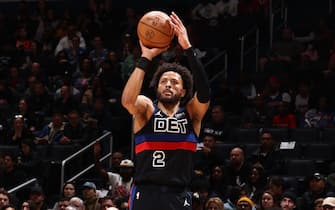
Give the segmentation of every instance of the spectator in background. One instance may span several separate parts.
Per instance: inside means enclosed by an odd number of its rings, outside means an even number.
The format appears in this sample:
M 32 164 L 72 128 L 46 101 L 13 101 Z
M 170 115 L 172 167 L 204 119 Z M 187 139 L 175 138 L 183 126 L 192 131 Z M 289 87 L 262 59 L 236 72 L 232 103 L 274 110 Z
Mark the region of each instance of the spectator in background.
M 71 93 L 71 86 L 64 84 L 63 86 L 62 84 L 60 91 L 60 95 L 59 97 L 55 97 L 52 104 L 52 112 L 57 112 L 55 111 L 62 113 L 65 117 L 65 115 L 69 114 L 70 111 L 75 110 L 79 110 L 80 108 L 80 104 L 78 99 L 72 94 Z
M 81 198 L 77 197 L 72 197 L 70 200 L 69 204 L 77 210 L 85 210 L 85 207 L 84 202 Z
M 271 117 L 271 119 L 278 110 L 278 105 L 279 107 L 280 102 L 284 101 L 290 103 L 291 103 L 291 98 L 290 94 L 283 90 L 283 88 L 281 82 L 279 78 L 275 76 L 271 76 L 268 80 L 263 92 L 264 96 L 264 100 L 266 108 L 269 112 Z
M 214 210 L 212 209 L 219 210 L 224 210 L 224 204 L 221 198 L 217 197 L 212 197 L 208 199 L 205 205 L 205 206 L 204 210 Z
M 242 195 L 242 189 L 238 186 L 229 186 L 227 192 L 228 190 L 227 197 L 227 198 L 224 204 L 224 210 L 236 210 L 237 206 L 237 202 Z
M 36 185 L 30 188 L 29 196 L 29 200 L 31 200 L 32 204 L 33 207 L 37 210 L 47 210 L 48 208 L 46 202 L 46 196 L 42 187 L 38 185 Z
M 323 210 L 332 209 L 334 209 L 335 207 L 335 197 L 325 197 L 325 198 L 322 203 Z
M 230 160 L 226 167 L 225 180 L 226 180 L 228 185 L 244 187 L 247 184 L 249 176 L 251 166 L 250 165 L 246 158 L 245 149 L 242 145 L 238 145 L 234 147 L 233 147 L 230 152 Z
M 331 104 L 330 103 L 329 98 L 323 95 L 320 95 L 318 99 L 317 103 L 314 107 L 313 104 L 311 107 L 305 114 L 304 124 L 303 127 L 310 127 L 323 128 L 334 127 L 334 112 L 331 108 Z
M 104 196 L 106 197 L 101 198 L 99 202 L 100 202 L 101 208 L 101 210 L 106 210 L 111 207 L 116 207 L 116 205 L 113 200 L 114 200 L 113 197 L 109 196 Z
M 223 201 L 226 199 L 227 193 L 227 185 L 224 178 L 225 169 L 223 165 L 221 164 L 215 164 L 211 169 L 211 171 L 209 175 L 210 187 L 210 192 L 211 196 L 215 196 L 220 197 Z
M 274 115 L 272 119 L 272 125 L 273 127 L 288 128 L 292 129 L 297 127 L 296 117 L 295 116 L 290 110 L 289 103 L 284 101 L 281 102 L 280 103 L 279 101 L 277 114 Z
M 267 109 L 265 105 L 264 96 L 261 94 L 257 94 L 252 100 L 249 106 L 246 106 L 242 113 L 242 127 L 247 128 L 257 128 L 270 127 L 271 123 L 270 113 L 268 109 Z
M 264 172 L 266 176 L 269 176 L 275 174 L 281 174 L 282 172 L 283 163 L 282 162 L 282 158 L 280 152 L 277 147 L 277 142 L 270 131 L 266 129 L 264 129 L 260 134 L 260 145 L 258 149 L 253 153 L 250 155 L 250 159 L 248 160 L 253 164 L 257 164 L 255 163 L 261 164 L 264 168 Z
M 12 113 L 13 109 L 12 105 L 16 103 L 18 99 L 18 95 L 11 89 L 9 88 L 7 83 L 5 80 L 1 79 L 0 80 L 0 112 L 4 113 L 4 117 L 9 117 L 9 114 Z
M 0 173 L 0 187 L 4 188 L 4 189 L 8 190 L 26 181 L 27 176 L 25 172 L 17 166 L 17 160 L 16 155 L 10 152 L 4 152 L 3 157 L 3 169 Z
M 59 141 L 63 144 L 73 144 L 73 143 L 82 145 L 83 146 L 86 144 L 88 139 L 85 138 L 85 127 L 82 121 L 80 113 L 76 110 L 71 110 L 67 115 L 67 122 L 64 127 L 64 132 L 63 137 Z
M 19 146 L 23 139 L 33 139 L 33 134 L 27 127 L 24 121 L 24 119 L 22 115 L 14 115 L 14 117 L 12 120 L 11 118 L 12 126 L 9 131 L 7 138 L 3 143 L 4 144 L 11 145 L 15 145 Z
M 268 183 L 269 189 L 272 193 L 274 198 L 275 204 L 276 206 L 280 206 L 281 201 L 283 193 L 284 193 L 285 189 L 285 184 L 284 180 L 281 176 L 277 175 L 273 175 L 269 177 Z
M 36 150 L 33 140 L 34 139 L 23 139 L 20 144 L 19 147 L 19 154 L 17 158 L 17 163 L 18 167 L 22 169 L 27 175 L 29 178 L 34 177 L 39 178 L 37 179 L 42 180 L 43 176 L 45 173 L 45 171 L 43 171 L 43 167 L 41 168 L 42 164 L 41 166 L 42 161 L 39 155 L 40 155 Z
M 92 182 L 85 182 L 82 186 L 82 195 L 85 207 L 85 210 L 100 210 L 101 206 L 100 208 L 99 198 L 98 195 L 96 191 L 96 185 Z
M 211 135 L 216 136 L 218 142 L 223 142 L 228 141 L 231 137 L 231 130 L 228 123 L 225 120 L 225 114 L 224 109 L 222 105 L 221 105 L 216 104 L 212 106 L 210 114 L 210 118 L 206 119 L 202 128 L 202 135 L 206 134 L 210 134 Z
M 238 199 L 237 204 L 237 210 L 250 210 L 254 209 L 255 205 L 253 201 L 248 197 L 246 196 L 242 196 L 242 197 Z
M 61 195 L 58 195 L 54 198 L 49 199 L 54 203 L 54 205 L 52 209 L 54 210 L 58 209 L 58 202 L 61 198 L 65 198 L 69 200 L 69 202 L 71 198 L 75 197 L 77 193 L 76 191 L 76 187 L 74 183 L 72 182 L 66 182 L 63 186 Z
M 314 208 L 312 209 L 317 210 L 323 210 L 323 206 L 322 206 L 324 198 L 317 198 L 319 199 L 315 199 L 314 204 Z
M 9 70 L 7 79 L 8 83 L 8 87 L 13 90 L 20 96 L 22 96 L 24 93 L 25 89 L 25 85 L 24 76 L 19 70 L 17 66 L 13 65 L 9 68 Z
M 73 77 L 73 83 L 75 88 L 76 88 L 82 93 L 87 89 L 90 83 L 92 83 L 92 81 L 94 77 L 94 69 L 92 64 L 92 60 L 89 58 L 85 57 L 80 60 L 80 66 L 79 70 L 74 73 L 72 77 Z
M 96 72 L 97 72 L 102 62 L 106 61 L 108 56 L 108 51 L 105 47 L 101 36 L 97 35 L 96 35 L 93 40 L 93 49 L 89 52 L 89 56 L 92 61 Z
M 63 50 L 70 49 L 72 37 L 77 36 L 79 39 L 79 47 L 83 49 L 86 49 L 86 42 L 80 31 L 78 31 L 76 26 L 74 25 L 76 24 L 70 24 L 65 28 L 67 28 L 66 33 L 67 31 L 67 34 L 59 40 L 59 41 L 54 52 L 55 57 L 59 52 Z
M 297 197 L 295 193 L 290 191 L 285 191 L 282 196 L 280 203 L 280 206 L 282 210 L 292 210 L 296 208 L 296 201 Z
M 259 207 L 260 210 L 269 210 L 274 207 L 275 207 L 276 203 L 275 205 L 275 200 L 273 199 L 275 199 L 271 191 L 267 190 L 266 190 L 262 193 Z
M 25 98 L 21 98 L 18 102 L 17 109 L 14 113 L 15 115 L 13 116 L 17 116 L 21 115 L 24 120 L 24 123 L 27 128 L 32 132 L 34 132 L 39 129 L 40 129 L 40 126 L 42 119 L 38 118 L 38 116 L 36 116 L 34 112 L 30 111 L 30 109 L 29 104 L 28 104 L 26 99 Z
M 72 70 L 75 70 L 71 73 L 76 73 L 80 71 L 81 60 L 85 57 L 87 53 L 85 48 L 80 47 L 80 37 L 75 35 L 71 39 L 71 44 L 69 48 L 64 50 L 66 51 L 65 52 Z
M 267 175 L 266 177 L 265 172 L 263 166 L 260 164 L 255 164 L 251 166 L 251 172 L 250 170 L 249 178 L 248 182 L 244 188 L 243 186 L 243 191 L 245 191 L 245 193 L 253 202 L 257 204 L 260 203 L 262 193 L 264 190 L 266 185 L 267 179 L 266 181 Z
M 34 84 L 32 94 L 27 97 L 27 103 L 29 104 L 30 110 L 34 113 L 39 117 L 44 118 L 50 115 L 51 105 L 52 101 L 52 97 L 47 88 L 42 82 L 38 81 L 37 80 Z
M 93 105 L 92 109 L 87 113 L 86 112 L 86 116 L 94 119 L 97 120 L 98 131 L 101 133 L 105 131 L 111 131 L 112 127 L 111 122 L 112 115 L 109 109 L 108 108 L 106 100 L 103 99 L 105 98 L 96 97 L 98 98 L 94 98 Z M 84 120 L 86 119 L 84 115 Z
M 59 144 L 66 143 L 61 141 L 62 138 L 64 134 L 64 129 L 65 123 L 63 118 L 63 114 L 58 112 L 52 113 L 52 117 L 51 122 L 47 122 L 41 130 L 35 134 L 35 141 L 34 139 L 35 144 Z
M 101 150 L 100 145 L 96 144 L 94 148 L 94 152 L 95 166 L 96 169 L 99 173 L 103 180 L 106 184 L 107 185 L 111 195 L 114 199 L 122 197 L 129 196 L 130 189 L 133 183 L 134 164 L 131 160 L 127 159 L 122 160 L 120 163 L 119 173 L 116 173 L 107 171 L 103 168 L 102 167 L 100 163 L 99 158 L 101 154 Z
M 10 204 L 10 195 L 5 189 L 1 188 L 0 189 L 0 209 L 1 209 L 5 206 Z
M 315 173 L 311 176 L 306 178 L 308 185 L 307 189 L 304 192 L 302 196 L 303 201 L 302 204 L 302 208 L 305 210 L 313 210 L 314 208 L 314 201 L 319 198 L 325 198 L 329 190 L 327 185 L 326 178 L 321 174 L 319 173 Z
M 297 93 L 295 96 L 294 105 L 294 110 L 296 114 L 297 121 L 298 127 L 302 126 L 304 123 L 304 119 L 305 113 L 309 110 L 311 103 L 312 98 L 311 93 L 310 86 L 308 82 L 305 82 L 303 81 L 298 84 Z
M 204 144 L 200 146 L 199 150 L 197 150 L 196 155 L 195 169 L 200 171 L 198 172 L 204 175 L 209 175 L 211 170 L 213 166 L 218 164 L 222 164 L 224 160 L 220 159 L 221 155 L 220 153 L 216 148 L 217 140 L 217 136 L 210 134 L 204 134 L 203 139 L 202 137 L 203 143 Z

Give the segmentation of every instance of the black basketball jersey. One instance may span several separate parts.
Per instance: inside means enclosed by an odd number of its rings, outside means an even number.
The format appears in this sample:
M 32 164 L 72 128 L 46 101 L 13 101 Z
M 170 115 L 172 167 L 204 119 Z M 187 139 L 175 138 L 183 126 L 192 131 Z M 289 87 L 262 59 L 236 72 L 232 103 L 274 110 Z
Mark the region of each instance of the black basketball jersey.
M 192 123 L 185 108 L 180 108 L 174 116 L 168 116 L 158 108 L 155 102 L 155 110 L 152 116 L 146 125 L 138 132 L 135 135 L 136 172 L 135 179 L 135 184 L 154 184 L 185 187 L 190 183 L 194 160 L 194 156 L 196 151 L 197 139 L 193 129 Z

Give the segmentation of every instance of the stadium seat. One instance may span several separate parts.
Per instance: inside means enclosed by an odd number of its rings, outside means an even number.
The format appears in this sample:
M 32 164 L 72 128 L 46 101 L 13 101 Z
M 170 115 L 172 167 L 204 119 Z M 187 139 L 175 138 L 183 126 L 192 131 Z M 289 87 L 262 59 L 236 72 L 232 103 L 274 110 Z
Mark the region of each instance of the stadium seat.
M 290 137 L 292 141 L 295 141 L 302 144 L 309 143 L 320 143 L 320 132 L 319 128 L 295 128 L 290 130 Z
M 259 136 L 260 136 L 258 128 L 236 128 L 233 133 L 234 134 L 234 138 L 236 142 L 241 143 L 259 143 L 260 141 Z
M 304 177 L 310 175 L 312 175 L 316 168 L 315 164 L 313 160 L 297 159 L 290 159 L 286 160 L 286 173 L 284 173 L 288 176 Z

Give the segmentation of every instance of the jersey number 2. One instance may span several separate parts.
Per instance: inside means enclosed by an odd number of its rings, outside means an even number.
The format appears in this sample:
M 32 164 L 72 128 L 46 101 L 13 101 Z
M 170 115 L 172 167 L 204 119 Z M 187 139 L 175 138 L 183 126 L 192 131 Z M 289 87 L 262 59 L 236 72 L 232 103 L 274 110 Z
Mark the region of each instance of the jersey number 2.
M 165 155 L 164 151 L 157 150 L 157 152 L 156 150 L 153 154 L 153 158 L 152 165 L 154 167 L 165 167 Z

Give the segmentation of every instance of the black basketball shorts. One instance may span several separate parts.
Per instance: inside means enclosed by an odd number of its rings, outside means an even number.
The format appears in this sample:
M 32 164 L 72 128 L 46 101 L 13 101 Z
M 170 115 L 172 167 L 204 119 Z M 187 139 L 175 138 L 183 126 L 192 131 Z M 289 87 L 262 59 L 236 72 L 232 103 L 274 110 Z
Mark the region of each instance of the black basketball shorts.
M 146 185 L 134 185 L 131 190 L 130 194 L 129 203 L 129 210 L 192 210 L 192 193 L 185 188 L 180 188 L 164 186 Z

